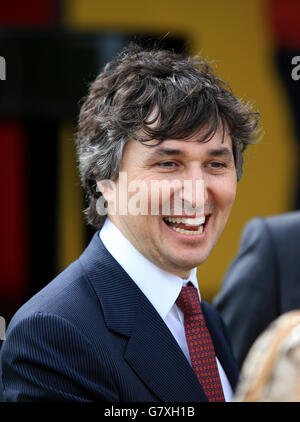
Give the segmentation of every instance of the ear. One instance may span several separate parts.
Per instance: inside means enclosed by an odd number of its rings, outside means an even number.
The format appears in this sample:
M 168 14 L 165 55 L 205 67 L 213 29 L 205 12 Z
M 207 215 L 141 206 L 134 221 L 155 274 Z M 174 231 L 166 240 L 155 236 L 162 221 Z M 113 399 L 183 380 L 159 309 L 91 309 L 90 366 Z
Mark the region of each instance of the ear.
M 96 190 L 101 193 L 106 201 L 107 201 L 108 205 L 112 206 L 116 201 L 116 185 L 114 181 L 109 179 L 104 179 L 106 180 L 96 180 L 97 187 Z
M 105 190 L 105 185 L 104 181 L 98 180 L 96 180 L 96 186 L 97 184 L 96 190 L 97 192 L 101 192 L 104 197 L 105 195 L 104 196 Z

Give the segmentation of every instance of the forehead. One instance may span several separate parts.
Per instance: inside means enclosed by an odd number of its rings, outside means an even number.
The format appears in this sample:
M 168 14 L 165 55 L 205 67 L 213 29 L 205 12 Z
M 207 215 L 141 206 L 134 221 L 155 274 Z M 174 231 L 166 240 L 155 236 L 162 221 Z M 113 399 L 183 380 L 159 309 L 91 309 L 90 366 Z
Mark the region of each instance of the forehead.
M 139 143 L 141 145 L 137 147 L 145 157 L 148 156 L 158 157 L 164 155 L 184 155 L 192 157 L 199 154 L 205 154 L 207 153 L 211 155 L 214 153 L 216 155 L 233 155 L 233 150 L 231 137 L 225 132 L 218 130 L 212 138 L 204 141 L 202 139 L 201 133 L 185 139 L 169 139 L 165 140 L 159 144 L 156 140 L 152 140 L 147 143 L 151 148 Z

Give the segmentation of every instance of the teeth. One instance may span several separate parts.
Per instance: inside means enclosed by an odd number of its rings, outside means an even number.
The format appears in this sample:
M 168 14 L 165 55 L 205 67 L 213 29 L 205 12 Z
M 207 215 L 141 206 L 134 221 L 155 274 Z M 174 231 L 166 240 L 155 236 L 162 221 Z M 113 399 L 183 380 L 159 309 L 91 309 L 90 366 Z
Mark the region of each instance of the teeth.
M 191 226 L 199 226 L 205 223 L 205 216 L 200 216 L 202 217 L 194 218 L 180 218 L 166 217 L 165 220 L 172 223 L 180 223 L 185 224 Z
M 172 229 L 177 232 L 182 234 L 191 235 L 201 234 L 203 231 L 203 226 L 200 226 L 198 230 L 194 231 L 190 230 L 186 230 L 172 226 L 171 227 Z

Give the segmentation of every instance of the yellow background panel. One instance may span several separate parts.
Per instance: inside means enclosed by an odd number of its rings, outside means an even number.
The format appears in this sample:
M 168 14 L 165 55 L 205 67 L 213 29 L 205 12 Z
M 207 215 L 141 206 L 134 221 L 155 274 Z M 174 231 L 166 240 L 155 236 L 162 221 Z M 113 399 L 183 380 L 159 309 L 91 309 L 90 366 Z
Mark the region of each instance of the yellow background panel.
M 199 284 L 203 297 L 209 299 L 217 293 L 225 271 L 236 253 L 242 228 L 249 219 L 255 216 L 265 216 L 290 210 L 294 185 L 293 181 L 296 149 L 291 126 L 289 107 L 281 83 L 272 63 L 273 42 L 267 20 L 266 5 L 265 0 L 179 0 L 153 0 L 149 2 L 116 0 L 112 2 L 93 0 L 67 0 L 64 15 L 65 25 L 76 30 L 110 31 L 134 33 L 151 33 L 163 35 L 169 32 L 174 36 L 181 36 L 187 40 L 191 54 L 200 53 L 211 61 L 218 75 L 228 81 L 235 94 L 252 102 L 261 113 L 261 124 L 264 129 L 265 135 L 258 145 L 249 147 L 247 152 L 243 178 L 238 187 L 238 195 L 228 224 L 218 244 L 206 262 L 199 267 L 198 274 Z

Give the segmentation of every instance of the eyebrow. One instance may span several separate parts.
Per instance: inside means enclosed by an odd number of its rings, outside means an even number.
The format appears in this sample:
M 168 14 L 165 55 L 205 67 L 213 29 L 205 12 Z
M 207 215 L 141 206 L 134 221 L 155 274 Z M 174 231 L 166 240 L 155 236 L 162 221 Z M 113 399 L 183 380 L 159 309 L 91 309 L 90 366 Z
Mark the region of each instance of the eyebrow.
M 150 156 L 151 159 L 154 159 L 162 156 L 175 155 L 184 155 L 184 153 L 182 150 L 169 148 L 163 147 L 165 148 L 160 148 L 155 150 Z
M 175 149 L 163 147 L 157 149 L 151 154 L 150 159 L 155 159 L 162 156 L 185 155 L 185 152 L 179 149 Z M 208 155 L 212 157 L 218 157 L 222 156 L 224 157 L 231 158 L 233 157 L 233 153 L 230 149 L 226 147 L 221 147 L 223 148 L 217 148 L 208 150 Z
M 212 149 L 208 151 L 208 155 L 216 157 L 222 156 L 230 158 L 233 157 L 233 153 L 230 149 L 226 147 L 221 147 L 223 148 Z

